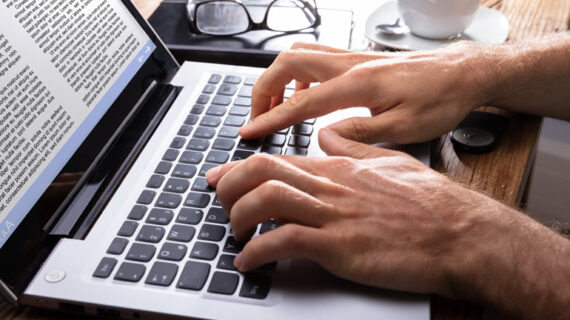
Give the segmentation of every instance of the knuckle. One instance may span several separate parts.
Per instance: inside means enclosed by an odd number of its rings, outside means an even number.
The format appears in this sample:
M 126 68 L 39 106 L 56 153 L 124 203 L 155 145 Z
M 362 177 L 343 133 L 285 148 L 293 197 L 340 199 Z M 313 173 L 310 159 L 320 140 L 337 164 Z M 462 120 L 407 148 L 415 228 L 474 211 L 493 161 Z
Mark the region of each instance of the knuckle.
M 255 154 L 248 158 L 245 163 L 245 169 L 248 175 L 252 175 L 259 174 L 259 172 L 267 172 L 275 166 L 275 159 L 271 156 L 267 154 Z
M 369 137 L 372 130 L 372 129 L 369 124 L 365 122 L 358 119 L 352 118 L 353 119 L 349 119 L 347 125 L 351 133 L 353 139 L 357 140 L 358 141 L 366 141 Z
M 300 109 L 305 102 L 308 96 L 308 91 L 310 90 L 296 90 L 291 96 L 288 100 L 288 104 L 285 104 L 292 110 Z
M 259 188 L 259 193 L 260 191 L 259 197 L 262 201 L 268 203 L 274 201 L 274 200 L 283 198 L 287 191 L 287 187 L 283 182 L 276 180 L 268 180 L 262 184 Z

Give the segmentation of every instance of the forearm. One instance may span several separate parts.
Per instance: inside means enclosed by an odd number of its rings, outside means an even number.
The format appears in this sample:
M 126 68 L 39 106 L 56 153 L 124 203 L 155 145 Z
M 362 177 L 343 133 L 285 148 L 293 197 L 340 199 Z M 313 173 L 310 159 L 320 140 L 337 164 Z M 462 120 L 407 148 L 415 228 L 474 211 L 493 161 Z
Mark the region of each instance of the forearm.
M 554 117 L 562 119 L 570 120 L 570 33 L 562 33 L 540 40 L 535 40 L 487 48 L 488 52 L 486 56 L 488 60 L 489 77 L 486 81 L 491 84 L 488 104 L 514 111 Z
M 472 232 L 477 234 L 473 238 L 466 237 L 458 255 L 451 283 L 454 296 L 477 302 L 518 318 L 535 319 L 570 319 L 570 285 L 570 241 L 555 233 L 521 213 L 497 203 L 493 204 L 489 203 L 489 207 L 480 208 Z M 489 209 L 492 212 L 482 212 Z

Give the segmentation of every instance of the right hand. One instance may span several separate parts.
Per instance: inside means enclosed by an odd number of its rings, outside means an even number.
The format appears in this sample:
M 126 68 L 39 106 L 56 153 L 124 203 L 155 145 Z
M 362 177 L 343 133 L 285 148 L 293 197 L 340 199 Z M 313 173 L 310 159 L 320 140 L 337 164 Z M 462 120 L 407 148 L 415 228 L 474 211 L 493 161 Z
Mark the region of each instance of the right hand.
M 261 76 L 253 88 L 251 122 L 240 129 L 240 135 L 247 139 L 265 135 L 306 119 L 322 115 L 339 109 L 364 105 L 370 109 L 371 117 L 350 118 L 329 126 L 345 138 L 368 143 L 384 142 L 407 143 L 429 140 L 451 130 L 474 108 L 488 101 L 489 76 L 492 66 L 481 62 L 485 55 L 476 55 L 480 45 L 463 42 L 439 50 L 395 53 L 361 53 L 342 50 L 311 44 L 297 44 L 290 50 L 281 53 L 274 62 Z M 296 91 L 287 101 L 283 101 L 284 86 L 292 80 L 297 80 Z M 321 82 L 316 86 L 309 88 L 311 82 Z

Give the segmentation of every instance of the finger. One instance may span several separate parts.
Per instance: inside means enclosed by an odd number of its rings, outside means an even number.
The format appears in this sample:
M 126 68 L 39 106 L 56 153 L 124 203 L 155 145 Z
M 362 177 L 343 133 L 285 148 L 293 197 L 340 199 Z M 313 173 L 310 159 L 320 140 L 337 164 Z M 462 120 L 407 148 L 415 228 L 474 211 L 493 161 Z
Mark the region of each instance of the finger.
M 308 118 L 312 118 L 329 113 L 338 109 L 367 104 L 367 98 L 370 96 L 367 83 L 363 85 L 361 82 L 353 81 L 352 77 L 348 75 L 343 75 L 330 80 L 321 84 L 304 90 L 296 91 L 290 98 L 280 105 L 270 110 L 265 110 L 264 113 L 254 118 L 247 124 L 239 129 L 239 133 L 244 139 L 249 139 L 269 134 L 299 122 Z
M 271 98 L 270 108 L 268 109 L 272 109 L 278 105 L 282 103 L 283 103 L 284 99 L 285 87 L 280 93 L 276 95 Z
M 349 70 L 355 64 L 349 58 L 348 62 L 345 56 L 326 52 L 290 50 L 280 53 L 274 63 L 259 77 L 254 86 L 252 92 L 252 103 L 251 118 L 254 119 L 259 115 L 269 110 L 272 97 L 280 94 L 287 84 L 293 80 L 310 83 L 315 82 L 323 82 L 342 74 Z
M 380 114 L 369 117 L 358 117 L 346 119 L 330 125 L 328 127 L 336 132 L 343 137 L 351 140 L 368 143 L 390 142 L 397 143 L 406 143 L 417 142 L 422 139 L 422 135 L 419 131 L 418 123 L 413 123 L 411 114 L 403 108 L 397 106 Z
M 315 43 L 314 43 L 297 42 L 292 45 L 291 49 L 302 49 L 320 51 L 332 53 L 350 53 L 353 51 L 328 46 Z
M 238 166 L 243 163 L 244 159 L 239 161 L 235 161 L 219 166 L 213 168 L 207 171 L 205 176 L 207 181 L 210 186 L 216 187 L 218 182 L 221 177 L 234 168 Z
M 324 231 L 310 227 L 293 224 L 286 224 L 252 239 L 245 246 L 235 259 L 233 264 L 242 272 L 246 272 L 254 269 L 267 263 L 286 259 L 305 258 L 321 263 L 329 245 L 328 236 Z
M 283 182 L 275 180 L 271 180 L 262 184 L 239 199 L 232 208 L 230 214 L 231 225 L 237 241 L 243 241 L 250 238 L 258 224 L 273 218 L 276 222 L 292 222 L 298 224 L 315 227 L 321 226 L 332 219 L 332 211 L 329 205 L 318 199 Z
M 324 128 L 319 131 L 319 145 L 322 150 L 330 156 L 344 156 L 359 159 L 363 159 L 376 158 L 384 156 L 396 155 L 398 152 L 361 143 L 344 138 L 330 128 Z
M 295 86 L 295 91 L 303 90 L 306 89 L 310 87 L 310 83 L 306 82 L 296 81 Z
M 218 197 L 223 206 L 227 212 L 231 212 L 232 207 L 236 201 L 244 195 L 263 183 L 270 180 L 280 180 L 300 190 L 318 197 L 318 194 L 338 189 L 335 184 L 325 179 L 319 178 L 279 158 L 263 154 L 259 154 L 251 157 L 246 160 L 235 170 L 230 170 L 220 178 L 216 186 Z

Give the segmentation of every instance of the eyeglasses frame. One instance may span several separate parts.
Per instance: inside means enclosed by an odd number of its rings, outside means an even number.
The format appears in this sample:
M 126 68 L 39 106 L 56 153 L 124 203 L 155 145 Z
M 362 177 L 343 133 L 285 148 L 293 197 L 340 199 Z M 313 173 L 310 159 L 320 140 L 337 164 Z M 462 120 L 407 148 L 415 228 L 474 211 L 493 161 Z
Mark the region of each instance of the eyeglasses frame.
M 286 33 L 294 33 L 299 31 L 318 27 L 321 23 L 321 18 L 318 12 L 316 0 L 312 0 L 316 6 L 313 8 L 310 2 L 305 0 L 298 0 L 305 4 L 305 7 L 309 9 L 315 16 L 315 21 L 311 26 L 299 29 L 286 31 L 276 30 L 269 28 L 267 21 L 270 8 L 275 2 L 283 0 L 273 0 L 267 7 L 262 22 L 257 23 L 252 19 L 248 9 L 241 0 L 206 0 L 195 5 L 193 17 L 188 11 L 188 5 L 187 8 L 188 22 L 190 29 L 193 33 L 198 34 L 223 37 L 224 36 L 233 36 L 256 30 L 268 30 Z M 197 25 L 197 15 L 199 6 L 215 2 L 229 2 L 238 4 L 245 10 L 249 23 L 247 29 L 243 31 L 229 34 L 213 34 L 200 31 Z

